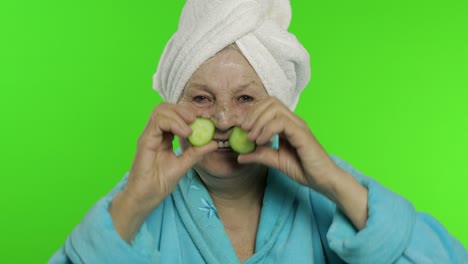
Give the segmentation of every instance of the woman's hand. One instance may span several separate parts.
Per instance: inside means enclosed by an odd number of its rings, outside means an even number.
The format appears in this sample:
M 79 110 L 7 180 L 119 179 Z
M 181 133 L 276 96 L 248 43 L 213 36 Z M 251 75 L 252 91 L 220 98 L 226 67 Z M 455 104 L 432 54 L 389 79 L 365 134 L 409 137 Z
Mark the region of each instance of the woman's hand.
M 314 137 L 306 123 L 299 117 L 288 109 L 284 104 L 274 97 L 270 97 L 258 103 L 248 112 L 241 127 L 249 132 L 249 139 L 256 141 L 258 147 L 254 153 L 239 156 L 239 162 L 260 162 L 279 170 L 301 184 L 309 186 L 315 189 L 320 189 L 330 183 L 329 174 L 338 168 Z M 279 150 L 274 150 L 268 147 L 260 146 L 269 142 L 275 134 L 279 134 Z
M 367 190 L 356 181 L 353 176 L 340 169 L 333 161 L 313 135 L 305 121 L 289 110 L 284 104 L 274 97 L 270 97 L 255 105 L 247 114 L 241 126 L 244 129 L 249 131 L 249 139 L 256 141 L 258 148 L 252 153 L 238 156 L 239 163 L 247 163 L 254 162 L 261 163 L 279 170 L 296 181 L 313 189 L 323 194 L 336 203 L 345 213 L 359 230 L 364 227 L 367 217 Z M 275 150 L 269 147 L 262 146 L 271 140 L 275 134 L 279 134 L 279 149 Z
M 216 143 L 212 142 L 202 147 L 190 147 L 183 152 L 183 154 L 177 157 L 174 153 L 172 143 L 175 135 L 184 138 L 188 137 L 192 132 L 189 126 L 195 119 L 196 115 L 192 109 L 181 105 L 165 103 L 160 103 L 154 110 L 147 125 L 138 142 L 137 150 L 131 170 L 126 188 L 126 192 L 131 192 L 133 196 L 142 202 L 148 202 L 154 206 L 154 203 L 163 199 L 172 192 L 180 179 L 204 154 L 217 149 Z
M 109 209 L 116 229 L 125 241 L 131 241 L 148 215 L 166 196 L 170 194 L 181 178 L 204 154 L 217 149 L 217 144 L 212 142 L 202 147 L 188 147 L 181 156 L 175 156 L 172 143 L 175 135 L 185 138 L 189 136 L 192 132 L 189 126 L 196 118 L 196 112 L 188 107 L 175 104 L 161 103 L 154 109 L 147 125 L 139 139 L 136 153 L 126 187 L 114 199 Z

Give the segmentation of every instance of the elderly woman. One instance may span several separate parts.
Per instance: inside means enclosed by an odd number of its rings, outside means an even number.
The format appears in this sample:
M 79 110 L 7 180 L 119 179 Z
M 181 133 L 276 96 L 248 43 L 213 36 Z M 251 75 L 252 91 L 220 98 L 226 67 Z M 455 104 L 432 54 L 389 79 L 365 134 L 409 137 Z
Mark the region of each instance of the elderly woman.
M 193 0 L 185 4 L 178 30 L 167 45 L 154 78 L 154 86 L 167 102 L 156 106 L 140 139 L 131 171 L 110 194 L 101 199 L 69 236 L 65 244 L 51 259 L 50 263 L 336 263 L 467 263 L 467 250 L 430 216 L 416 212 L 410 203 L 354 169 L 343 161 L 327 154 L 303 120 L 292 112 L 310 76 L 309 56 L 294 36 L 287 32 L 291 14 L 288 0 L 269 1 Z M 192 146 L 186 139 L 193 132 L 189 125 L 198 117 L 210 118 L 215 124 L 214 138 L 209 144 L 199 147 Z M 248 138 L 258 145 L 253 153 L 239 155 L 230 148 L 228 138 L 236 126 L 248 131 Z M 176 135 L 182 148 L 174 154 L 172 142 Z

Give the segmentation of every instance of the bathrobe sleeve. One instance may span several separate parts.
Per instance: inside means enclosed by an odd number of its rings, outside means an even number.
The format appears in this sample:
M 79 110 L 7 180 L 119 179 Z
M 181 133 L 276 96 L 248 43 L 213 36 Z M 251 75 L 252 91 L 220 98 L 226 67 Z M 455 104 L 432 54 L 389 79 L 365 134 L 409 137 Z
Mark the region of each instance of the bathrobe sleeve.
M 343 169 L 351 174 L 362 184 L 368 188 L 368 219 L 364 230 L 356 231 L 350 221 L 339 210 L 335 210 L 332 221 L 327 233 L 328 246 L 343 260 L 348 263 L 468 263 L 468 252 L 460 242 L 450 235 L 444 227 L 432 217 L 424 213 L 416 212 L 412 204 L 402 197 L 389 190 L 374 180 L 364 175 L 333 155 L 333 160 Z
M 119 191 L 123 189 L 127 181 L 128 173 L 111 192 L 106 196 L 98 201 L 67 238 L 64 246 L 57 251 L 47 263 L 53 264 L 76 263 L 133 263 L 137 264 L 144 263 L 159 263 L 159 254 L 153 245 L 153 238 L 149 233 L 145 222 L 143 225 L 131 245 L 124 241 L 115 230 L 109 213 L 108 208 L 113 198 Z

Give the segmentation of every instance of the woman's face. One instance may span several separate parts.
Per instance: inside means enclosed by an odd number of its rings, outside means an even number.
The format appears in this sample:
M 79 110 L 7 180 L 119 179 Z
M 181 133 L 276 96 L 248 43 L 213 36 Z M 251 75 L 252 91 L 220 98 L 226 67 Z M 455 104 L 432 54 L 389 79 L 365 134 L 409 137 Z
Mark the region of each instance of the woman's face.
M 216 177 L 229 177 L 251 170 L 253 165 L 241 165 L 237 163 L 237 158 L 238 154 L 234 152 L 228 147 L 224 147 L 233 128 L 241 123 L 247 111 L 258 102 L 267 98 L 268 94 L 256 72 L 242 54 L 237 49 L 231 48 L 226 48 L 213 57 L 208 60 L 199 67 L 190 78 L 177 104 L 190 104 L 200 116 L 209 118 L 214 122 L 216 129 L 214 135 L 214 140 L 218 142 L 218 150 L 204 156 L 195 166 L 196 171 L 202 170 L 204 172 Z M 180 144 L 183 150 L 187 148 L 191 145 L 186 139 L 180 139 Z

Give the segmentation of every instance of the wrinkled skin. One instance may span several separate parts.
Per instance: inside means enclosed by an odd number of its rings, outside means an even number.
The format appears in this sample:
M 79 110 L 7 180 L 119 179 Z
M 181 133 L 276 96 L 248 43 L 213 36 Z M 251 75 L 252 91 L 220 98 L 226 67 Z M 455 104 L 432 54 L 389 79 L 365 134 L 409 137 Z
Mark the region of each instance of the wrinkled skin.
M 353 177 L 336 166 L 316 139 L 305 122 L 298 116 L 292 112 L 278 99 L 268 95 L 258 75 L 239 51 L 233 48 L 226 48 L 200 66 L 188 82 L 177 104 L 162 103 L 155 107 L 147 125 L 139 140 L 136 154 L 130 173 L 128 183 L 124 190 L 116 196 L 109 210 L 117 230 L 126 241 L 130 241 L 151 211 L 171 192 L 189 168 L 193 167 L 198 173 L 215 202 L 224 200 L 255 201 L 261 200 L 264 188 L 267 167 L 273 167 L 283 172 L 294 180 L 320 192 L 336 203 L 359 229 L 363 227 L 367 218 L 367 190 L 355 181 Z M 258 146 L 253 153 L 239 155 L 228 149 L 218 149 L 217 141 L 227 141 L 234 126 L 240 126 L 249 132 L 249 139 L 256 141 Z M 202 147 L 191 147 L 186 138 L 192 133 L 189 125 L 198 116 L 206 117 L 213 120 L 216 128 L 213 141 Z M 176 135 L 179 139 L 184 153 L 177 158 L 172 150 L 172 141 Z M 270 147 L 272 137 L 277 134 L 280 139 L 280 148 L 276 151 Z M 256 226 L 247 232 L 256 233 Z M 233 202 L 228 208 L 234 208 Z

